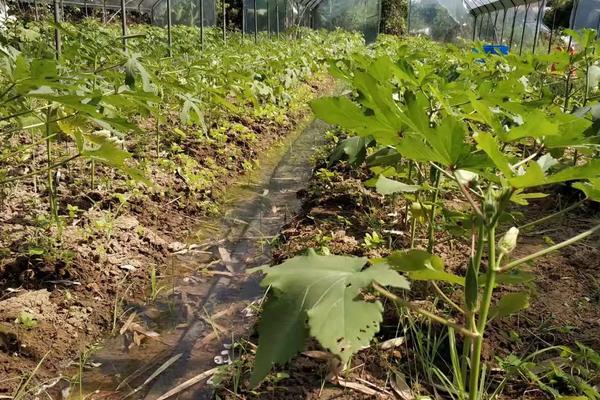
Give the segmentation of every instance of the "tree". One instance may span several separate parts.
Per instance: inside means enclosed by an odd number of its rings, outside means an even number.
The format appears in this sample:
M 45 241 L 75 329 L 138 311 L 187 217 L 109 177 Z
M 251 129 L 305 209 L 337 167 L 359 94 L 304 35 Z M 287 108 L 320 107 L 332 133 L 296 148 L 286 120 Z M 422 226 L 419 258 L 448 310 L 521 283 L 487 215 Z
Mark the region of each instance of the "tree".
M 0 29 L 4 27 L 5 27 L 8 17 L 8 8 L 6 3 L 5 0 L 0 0 Z
M 382 0 L 382 8 L 380 26 L 380 32 L 399 36 L 407 33 L 407 24 L 406 24 L 408 12 L 408 5 L 407 0 Z
M 569 28 L 571 12 L 573 7 L 573 0 L 551 0 L 548 4 L 549 8 L 545 13 L 543 19 L 544 24 L 549 27 L 554 27 L 554 29 L 561 28 Z

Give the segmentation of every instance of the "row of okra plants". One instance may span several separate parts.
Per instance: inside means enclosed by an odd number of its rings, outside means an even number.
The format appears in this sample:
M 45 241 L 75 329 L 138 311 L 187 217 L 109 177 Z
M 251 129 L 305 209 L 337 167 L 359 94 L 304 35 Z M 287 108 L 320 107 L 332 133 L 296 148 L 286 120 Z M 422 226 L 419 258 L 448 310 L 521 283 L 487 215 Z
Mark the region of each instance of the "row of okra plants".
M 262 38 L 258 43 L 234 35 L 224 47 L 216 30 L 206 29 L 204 47 L 200 46 L 200 30 L 194 27 L 173 26 L 173 57 L 167 57 L 166 30 L 160 27 L 145 25 L 131 25 L 129 36 L 122 38 L 118 24 L 103 24 L 91 18 L 75 24 L 61 22 L 62 54 L 56 59 L 53 44 L 54 25 L 47 21 L 26 23 L 18 19 L 0 31 L 0 133 L 3 137 L 0 152 L 0 186 L 5 199 L 18 183 L 33 184 L 36 191 L 48 194 L 48 210 L 52 220 L 60 221 L 57 190 L 59 172 L 74 165 L 86 172 L 91 190 L 98 187 L 97 166 L 102 164 L 126 180 L 130 194 L 137 193 L 142 182 L 153 195 L 174 195 L 153 183 L 153 168 L 157 166 L 171 173 L 183 174 L 193 197 L 210 190 L 215 181 L 204 177 L 201 163 L 187 147 L 190 143 L 216 148 L 223 147 L 229 136 L 237 134 L 243 140 L 252 142 L 260 139 L 252 129 L 253 121 L 268 120 L 277 123 L 283 121 L 293 108 L 300 108 L 305 100 L 301 88 L 323 70 L 327 59 L 342 59 L 364 45 L 360 35 L 341 32 L 304 32 L 300 35 L 284 35 L 279 39 Z
M 371 259 L 341 255 L 321 255 L 311 249 L 276 266 L 260 269 L 266 275 L 261 284 L 269 290 L 258 326 L 259 338 L 251 385 L 259 385 L 275 363 L 284 364 L 305 347 L 310 336 L 348 367 L 354 353 L 369 346 L 382 321 L 383 302 L 394 303 L 397 310 L 415 314 L 447 328 L 451 346 L 451 378 L 446 382 L 451 398 L 477 400 L 488 398 L 482 350 L 490 323 L 528 308 L 530 292 L 499 291 L 504 285 L 524 283 L 534 279 L 527 267 L 543 256 L 599 233 L 600 225 L 592 226 L 571 238 L 517 258 L 512 254 L 519 242 L 519 232 L 587 202 L 600 201 L 599 114 L 597 84 L 589 72 L 598 59 L 600 43 L 592 31 L 580 33 L 571 32 L 578 47 L 577 53 L 554 52 L 548 55 L 486 55 L 470 47 L 435 44 L 423 39 L 382 38 L 368 55 L 359 54 L 346 61 L 333 61 L 329 70 L 350 88 L 344 95 L 317 99 L 310 104 L 317 117 L 351 134 L 338 144 L 331 161 L 344 157 L 357 168 L 369 168 L 373 177 L 364 183 L 383 195 L 402 196 L 407 203 L 403 229 L 411 237 L 407 248 L 395 249 L 385 258 Z M 526 214 L 531 201 L 548 196 L 556 185 L 566 185 L 581 196 L 580 202 L 525 225 L 518 217 Z M 463 273 L 446 270 L 443 257 L 435 254 L 436 238 L 441 230 L 468 244 Z M 422 307 L 421 303 L 410 301 L 406 295 L 414 281 L 428 281 L 452 311 L 447 314 Z M 459 197 L 468 206 L 460 210 L 447 208 L 443 200 L 449 192 Z M 459 304 L 444 294 L 447 290 L 463 293 Z M 426 232 L 423 249 L 415 246 L 417 232 Z M 425 224 L 425 229 L 416 230 L 416 224 Z

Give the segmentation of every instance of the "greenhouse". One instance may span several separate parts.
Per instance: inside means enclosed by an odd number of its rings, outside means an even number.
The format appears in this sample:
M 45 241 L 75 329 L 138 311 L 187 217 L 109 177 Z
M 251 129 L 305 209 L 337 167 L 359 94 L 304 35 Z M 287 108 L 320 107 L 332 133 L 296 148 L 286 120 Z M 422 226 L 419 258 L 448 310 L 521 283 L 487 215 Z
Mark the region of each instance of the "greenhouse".
M 600 1 L 591 0 L 0 0 L 0 399 L 115 400 L 213 399 L 218 400 L 371 400 L 599 400 L 600 389 Z

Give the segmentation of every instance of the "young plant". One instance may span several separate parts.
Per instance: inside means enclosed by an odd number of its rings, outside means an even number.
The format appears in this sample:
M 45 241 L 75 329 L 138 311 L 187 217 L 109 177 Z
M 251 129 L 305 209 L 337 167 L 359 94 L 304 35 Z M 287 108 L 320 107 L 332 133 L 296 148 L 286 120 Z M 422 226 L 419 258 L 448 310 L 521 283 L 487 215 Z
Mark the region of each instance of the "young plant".
M 385 239 L 380 236 L 376 231 L 371 232 L 373 233 L 366 233 L 363 241 L 364 243 L 365 248 L 370 249 L 374 249 L 381 246 L 381 245 L 385 244 Z

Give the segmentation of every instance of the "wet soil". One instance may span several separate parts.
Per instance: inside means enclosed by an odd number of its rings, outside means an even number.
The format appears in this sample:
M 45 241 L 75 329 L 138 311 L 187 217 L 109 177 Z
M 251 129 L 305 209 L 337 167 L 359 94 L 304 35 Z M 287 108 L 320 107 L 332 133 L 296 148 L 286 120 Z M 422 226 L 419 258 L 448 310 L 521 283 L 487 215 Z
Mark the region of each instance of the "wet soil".
M 169 294 L 150 306 L 171 309 L 170 315 L 158 314 L 144 325 L 160 331 L 160 340 L 148 341 L 141 346 L 130 348 L 126 334 L 105 344 L 103 349 L 91 357 L 90 363 L 101 365 L 84 374 L 84 386 L 86 394 L 101 389 L 101 394 L 92 394 L 91 398 L 102 396 L 119 399 L 129 394 L 134 398 L 155 399 L 202 373 L 210 372 L 208 376 L 177 395 L 178 399 L 212 399 L 212 386 L 205 383 L 216 372 L 211 370 L 234 359 L 237 350 L 231 346 L 240 338 L 247 336 L 254 321 L 255 309 L 263 294 L 255 278 L 247 273 L 247 269 L 268 263 L 271 258 L 269 242 L 276 236 L 280 228 L 295 215 L 301 205 L 296 193 L 305 187 L 312 173 L 311 156 L 324 138 L 325 124 L 312 122 L 278 151 L 261 161 L 261 172 L 257 177 L 230 190 L 231 208 L 220 222 L 220 229 L 199 245 L 193 245 L 178 253 L 173 261 L 175 274 Z M 169 367 L 156 378 L 149 379 L 166 361 Z
M 177 335 L 163 338 L 158 332 L 168 329 L 191 330 L 197 318 L 195 306 L 211 289 L 212 276 L 220 276 L 232 282 L 238 282 L 226 265 L 221 271 L 217 263 L 228 257 L 235 263 L 235 248 L 228 249 L 220 217 L 211 216 L 219 205 L 224 211 L 232 202 L 231 193 L 256 199 L 256 195 L 230 189 L 235 182 L 256 185 L 255 180 L 265 172 L 260 166 L 258 154 L 271 152 L 279 154 L 308 115 L 305 107 L 276 120 L 248 118 L 237 121 L 255 134 L 256 138 L 241 139 L 235 131 L 225 132 L 228 141 L 222 147 L 188 142 L 186 152 L 197 159 L 206 173 L 218 176 L 218 183 L 195 193 L 181 175 L 150 166 L 152 176 L 162 192 L 131 187 L 129 182 L 107 169 L 96 166 L 96 185 L 90 190 L 88 165 L 71 166 L 58 189 L 64 224 L 61 230 L 46 221 L 46 194 L 42 184 L 24 183 L 13 187 L 2 203 L 0 249 L 0 395 L 10 395 L 30 377 L 24 398 L 46 392 L 55 398 L 96 390 L 91 379 L 88 386 L 77 385 L 80 369 L 96 369 L 107 362 L 91 361 L 90 356 L 106 345 L 100 341 L 108 332 L 118 336 L 120 355 L 112 354 L 111 373 L 117 382 L 128 369 L 117 366 L 132 364 L 129 352 L 143 348 L 145 362 L 154 355 L 158 356 L 178 343 Z M 310 96 L 331 91 L 332 81 L 323 79 L 304 89 Z M 223 317 L 229 312 L 237 315 L 234 308 L 224 310 L 205 306 L 206 318 Z M 267 240 L 266 235 L 253 231 L 253 241 Z M 255 173 L 249 172 L 248 165 L 255 165 Z M 244 216 L 231 217 L 240 223 Z M 146 349 L 148 342 L 159 345 Z M 236 285 L 229 289 L 239 295 Z M 98 387 L 107 388 L 106 379 Z M 149 297 L 157 297 L 157 302 L 148 301 Z M 205 159 L 215 160 L 202 166 Z

